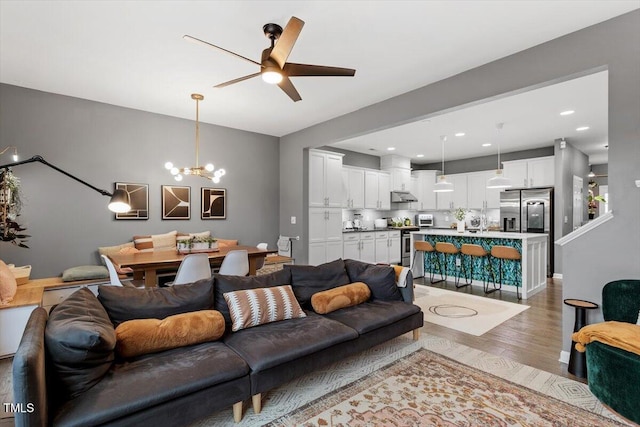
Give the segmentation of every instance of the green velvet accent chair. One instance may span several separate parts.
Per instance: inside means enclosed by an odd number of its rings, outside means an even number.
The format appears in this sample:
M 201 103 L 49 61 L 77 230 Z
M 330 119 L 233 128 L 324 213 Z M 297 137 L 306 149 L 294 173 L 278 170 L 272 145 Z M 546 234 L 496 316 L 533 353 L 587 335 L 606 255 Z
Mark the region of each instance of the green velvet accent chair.
M 600 401 L 627 419 L 640 424 L 640 355 L 630 352 L 595 341 L 586 346 L 586 356 L 589 388 Z M 602 293 L 602 313 L 605 321 L 618 321 L 636 324 L 638 320 L 640 309 L 640 280 L 618 280 L 605 284 Z

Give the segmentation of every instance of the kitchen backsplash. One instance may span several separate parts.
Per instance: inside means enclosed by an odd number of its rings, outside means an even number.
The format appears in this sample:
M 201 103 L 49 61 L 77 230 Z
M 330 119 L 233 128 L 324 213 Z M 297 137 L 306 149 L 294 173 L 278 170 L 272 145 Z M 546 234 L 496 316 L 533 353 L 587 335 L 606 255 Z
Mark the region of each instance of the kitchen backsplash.
M 447 228 L 456 221 L 452 214 L 448 211 L 423 211 L 419 212 L 412 210 L 397 210 L 383 211 L 371 209 L 343 209 L 342 213 L 343 221 L 352 220 L 356 218 L 360 218 L 363 227 L 370 229 L 374 229 L 374 220 L 379 218 L 396 217 L 403 218 L 407 217 L 411 219 L 411 223 L 414 224 L 416 214 L 421 213 L 433 214 L 434 218 L 434 227 L 443 228 Z M 485 213 L 487 220 L 487 225 L 493 223 L 498 224 L 500 216 L 500 209 L 486 209 Z M 481 213 L 480 210 L 471 210 L 466 214 L 465 221 L 467 227 L 471 227 L 471 221 L 475 216 L 480 217 Z M 360 213 L 359 217 L 355 216 Z

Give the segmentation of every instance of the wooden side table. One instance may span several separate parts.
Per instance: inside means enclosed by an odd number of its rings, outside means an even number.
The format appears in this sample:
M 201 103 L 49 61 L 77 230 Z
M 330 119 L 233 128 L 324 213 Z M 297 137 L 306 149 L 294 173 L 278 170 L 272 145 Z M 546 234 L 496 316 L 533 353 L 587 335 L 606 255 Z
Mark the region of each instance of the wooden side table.
M 586 310 L 599 308 L 598 304 L 588 301 L 577 299 L 565 299 L 564 304 L 575 308 L 575 315 L 574 332 L 579 331 L 582 327 L 586 326 Z M 578 377 L 587 379 L 586 354 L 575 349 L 575 341 L 572 341 L 568 368 L 568 372 Z

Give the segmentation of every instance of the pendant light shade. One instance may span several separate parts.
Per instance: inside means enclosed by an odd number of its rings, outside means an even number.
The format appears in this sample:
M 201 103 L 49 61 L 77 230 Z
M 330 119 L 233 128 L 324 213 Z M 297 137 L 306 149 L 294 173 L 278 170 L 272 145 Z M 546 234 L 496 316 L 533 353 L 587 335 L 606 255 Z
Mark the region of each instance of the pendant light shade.
M 442 142 L 442 174 L 438 178 L 438 180 L 434 186 L 433 189 L 434 192 L 450 192 L 454 191 L 454 185 L 446 180 L 444 164 L 444 144 L 447 139 L 444 135 L 440 137 Z
M 499 189 L 508 188 L 512 187 L 511 181 L 503 175 L 503 172 L 501 168 L 500 153 L 501 143 L 501 139 L 502 138 L 498 137 L 498 162 L 496 171 L 495 176 L 491 177 L 487 182 L 486 187 L 490 189 Z M 499 134 L 502 129 L 505 123 L 497 123 L 496 127 Z
M 118 213 L 123 213 L 127 212 L 131 210 L 130 201 L 130 197 L 128 192 L 122 189 L 116 189 L 113 194 L 108 205 L 108 209 L 113 212 Z

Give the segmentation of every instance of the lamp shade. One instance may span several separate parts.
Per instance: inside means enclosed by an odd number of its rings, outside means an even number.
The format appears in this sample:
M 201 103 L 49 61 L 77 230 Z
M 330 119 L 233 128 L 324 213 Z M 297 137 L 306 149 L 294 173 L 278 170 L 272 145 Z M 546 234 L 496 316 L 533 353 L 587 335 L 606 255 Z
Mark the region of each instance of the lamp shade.
M 116 213 L 122 213 L 127 212 L 131 209 L 130 202 L 130 198 L 128 192 L 122 189 L 116 189 L 113 194 L 108 205 L 108 209 Z
M 448 182 L 445 175 L 440 175 L 437 183 L 435 185 L 434 183 L 433 191 L 436 192 L 450 192 L 454 191 L 454 187 L 453 183 Z
M 495 189 L 506 188 L 510 188 L 512 185 L 510 180 L 503 175 L 501 169 L 496 169 L 496 175 L 490 178 L 487 182 L 486 188 Z

